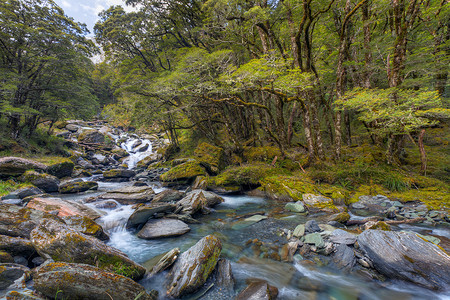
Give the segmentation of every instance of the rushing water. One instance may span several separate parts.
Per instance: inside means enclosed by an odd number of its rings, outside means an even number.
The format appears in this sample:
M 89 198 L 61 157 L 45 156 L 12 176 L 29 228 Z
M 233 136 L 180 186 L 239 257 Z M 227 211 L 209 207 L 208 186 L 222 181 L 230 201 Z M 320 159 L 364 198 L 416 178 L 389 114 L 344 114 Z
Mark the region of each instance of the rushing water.
M 110 235 L 109 245 L 122 251 L 135 261 L 145 266 L 147 261 L 176 247 L 184 251 L 208 234 L 214 234 L 220 238 L 223 245 L 222 256 L 231 261 L 236 284 L 235 293 L 224 293 L 213 288 L 201 299 L 231 299 L 246 286 L 246 280 L 258 278 L 265 280 L 279 289 L 279 299 L 450 299 L 450 294 L 439 294 L 404 282 L 367 280 L 366 277 L 353 274 L 346 274 L 333 267 L 333 263 L 328 263 L 329 258 L 316 256 L 316 264 L 301 259 L 291 263 L 281 262 L 263 257 L 263 253 L 277 253 L 281 245 L 287 242 L 285 237 L 279 235 L 285 229 L 293 230 L 296 225 L 303 223 L 310 219 L 315 219 L 320 223 L 324 216 L 308 216 L 293 214 L 281 214 L 283 204 L 263 198 L 239 195 L 223 197 L 225 201 L 214 208 L 211 214 L 197 217 L 201 224 L 190 224 L 191 232 L 179 237 L 150 240 L 139 239 L 134 231 L 125 230 L 126 221 L 134 210 L 131 206 L 119 205 L 114 209 L 105 209 L 101 211 L 103 215 L 98 221 Z M 144 140 L 140 146 L 134 147 L 136 139 L 131 138 L 121 145 L 131 154 L 127 161 L 130 168 L 134 167 L 138 161 L 151 153 L 151 144 L 145 152 L 135 151 L 150 141 Z M 61 195 L 62 198 L 79 201 L 110 190 L 130 185 L 132 183 L 107 183 L 99 182 L 99 190 L 78 195 Z M 165 272 L 140 282 L 147 288 L 158 290 L 163 299 L 165 294 Z M 449 238 L 450 232 L 449 228 L 429 228 L 421 226 L 402 225 L 399 229 L 430 233 Z M 249 226 L 241 226 L 238 218 L 256 212 L 265 213 L 270 218 Z M 255 239 L 263 243 L 261 249 L 257 249 L 252 245 Z M 164 189 L 154 183 L 155 193 Z M 352 214 L 353 219 L 360 218 Z

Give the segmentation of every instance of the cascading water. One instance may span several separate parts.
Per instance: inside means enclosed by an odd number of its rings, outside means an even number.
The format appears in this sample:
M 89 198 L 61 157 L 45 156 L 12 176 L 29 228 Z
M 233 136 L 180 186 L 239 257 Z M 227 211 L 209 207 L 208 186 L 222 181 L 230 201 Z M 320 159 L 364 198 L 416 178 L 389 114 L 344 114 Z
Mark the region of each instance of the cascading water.
M 123 162 L 128 165 L 128 169 L 132 169 L 136 167 L 137 163 L 147 157 L 153 154 L 151 141 L 147 139 L 143 139 L 135 135 L 129 135 L 126 133 L 124 133 L 119 136 L 114 136 L 116 142 L 119 140 L 124 140 L 121 144 L 121 148 L 128 152 L 129 156 L 125 158 Z

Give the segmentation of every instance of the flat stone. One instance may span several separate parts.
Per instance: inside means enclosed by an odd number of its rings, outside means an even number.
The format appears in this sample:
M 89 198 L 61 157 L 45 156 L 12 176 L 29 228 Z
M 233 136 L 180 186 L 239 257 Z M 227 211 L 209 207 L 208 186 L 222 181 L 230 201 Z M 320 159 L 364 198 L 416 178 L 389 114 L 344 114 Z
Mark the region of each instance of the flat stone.
M 154 215 L 158 213 L 168 213 L 173 212 L 175 208 L 175 204 L 165 203 L 153 203 L 152 201 L 151 205 L 146 206 L 142 206 L 136 209 L 136 210 L 129 218 L 126 226 L 128 229 L 138 227 L 138 226 L 146 223 Z
M 28 202 L 27 207 L 49 213 L 56 213 L 59 217 L 72 216 L 76 215 L 85 216 L 92 219 L 96 219 L 101 216 L 96 211 L 89 207 L 83 204 L 74 201 L 68 200 L 63 200 L 59 198 L 52 198 L 54 197 L 46 198 L 41 198 L 37 197 L 32 199 Z
M 356 241 L 357 237 L 353 234 L 341 229 L 335 229 L 331 234 L 329 238 L 332 243 L 338 244 L 353 245 Z
M 299 237 L 302 237 L 305 233 L 305 225 L 301 224 L 297 226 L 296 226 L 295 230 L 294 228 L 293 236 L 301 238 Z
M 341 269 L 345 271 L 350 271 L 356 263 L 356 259 L 353 251 L 351 248 L 344 244 L 340 244 L 336 246 L 336 252 L 333 254 L 332 259 L 335 264 Z
M 177 236 L 182 235 L 190 231 L 190 227 L 185 223 L 179 220 L 171 219 L 153 219 L 148 221 L 137 235 L 139 238 L 146 239 L 154 239 L 168 237 Z
M 19 176 L 23 174 L 28 170 L 32 169 L 41 171 L 45 171 L 47 168 L 47 166 L 41 163 L 26 159 L 18 157 L 4 157 L 0 159 L 0 177 L 6 178 L 12 176 Z
M 319 226 L 317 222 L 314 220 L 310 220 L 306 222 L 305 227 L 305 232 L 308 233 L 321 232 L 322 230 Z
M 295 203 L 287 203 L 285 206 L 285 210 L 292 212 L 298 213 L 302 213 L 306 211 L 306 210 L 300 201 Z
M 100 196 L 99 195 L 99 199 L 106 200 L 112 199 L 115 200 L 121 204 L 127 205 L 141 203 L 150 202 L 153 198 L 155 194 L 152 188 L 147 186 L 140 187 L 136 187 L 127 187 L 111 191 Z
M 325 247 L 325 243 L 322 237 L 318 232 L 314 233 L 308 234 L 304 236 L 304 243 L 309 244 L 313 244 L 318 248 L 323 248 Z

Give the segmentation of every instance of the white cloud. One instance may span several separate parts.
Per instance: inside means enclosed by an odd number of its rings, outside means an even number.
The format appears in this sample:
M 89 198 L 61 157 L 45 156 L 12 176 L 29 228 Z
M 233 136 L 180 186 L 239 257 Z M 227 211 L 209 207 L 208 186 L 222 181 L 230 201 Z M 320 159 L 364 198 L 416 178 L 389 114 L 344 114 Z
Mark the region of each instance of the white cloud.
M 68 1 L 64 0 L 61 2 L 62 7 L 68 9 L 70 9 L 72 6 Z

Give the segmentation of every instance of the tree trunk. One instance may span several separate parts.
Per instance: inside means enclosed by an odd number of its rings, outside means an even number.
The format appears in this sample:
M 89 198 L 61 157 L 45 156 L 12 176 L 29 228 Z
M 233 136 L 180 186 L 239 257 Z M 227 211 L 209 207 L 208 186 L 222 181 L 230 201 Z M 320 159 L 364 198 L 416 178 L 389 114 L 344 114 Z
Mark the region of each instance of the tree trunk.
M 424 174 L 422 175 L 426 175 L 427 165 L 427 159 L 423 141 L 423 138 L 425 133 L 425 129 L 422 129 L 419 135 L 418 144 L 419 149 L 420 153 L 421 161 L 421 172 Z

